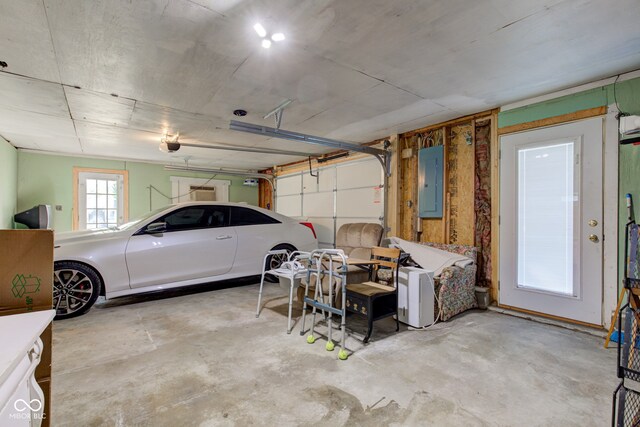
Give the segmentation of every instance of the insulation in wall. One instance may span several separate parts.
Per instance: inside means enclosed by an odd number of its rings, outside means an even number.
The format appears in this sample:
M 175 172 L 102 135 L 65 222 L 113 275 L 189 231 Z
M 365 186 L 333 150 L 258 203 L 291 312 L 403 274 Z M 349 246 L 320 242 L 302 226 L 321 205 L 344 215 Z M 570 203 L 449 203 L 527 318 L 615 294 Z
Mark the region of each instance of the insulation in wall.
M 477 273 L 477 285 L 482 286 L 491 287 L 491 272 L 492 268 L 491 261 L 491 155 L 490 151 L 491 143 L 491 121 L 488 120 L 475 123 L 475 199 L 474 203 L 475 207 L 475 246 L 480 249 L 479 256 L 477 262 L 478 266 Z

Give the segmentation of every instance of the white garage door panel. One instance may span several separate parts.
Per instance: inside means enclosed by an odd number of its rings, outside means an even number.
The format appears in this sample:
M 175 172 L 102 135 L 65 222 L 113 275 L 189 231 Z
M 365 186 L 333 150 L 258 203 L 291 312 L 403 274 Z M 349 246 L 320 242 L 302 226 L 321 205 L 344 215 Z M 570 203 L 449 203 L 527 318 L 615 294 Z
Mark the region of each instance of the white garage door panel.
M 314 170 L 314 174 L 318 175 L 317 177 L 311 176 L 308 172 L 303 174 L 303 192 L 308 193 L 330 191 L 334 190 L 336 172 L 334 167 L 327 167 L 329 168 Z
M 277 207 L 277 213 L 279 213 L 287 216 L 298 217 L 302 216 L 301 207 L 301 195 L 291 195 L 289 196 L 278 196 L 276 207 Z
M 336 228 L 347 223 L 363 222 L 381 224 L 380 218 L 384 213 L 384 188 L 380 188 L 384 182 L 383 170 L 375 158 L 365 158 L 346 163 L 342 163 L 312 170 L 317 177 L 310 175 L 308 170 L 294 175 L 285 176 L 277 179 L 276 206 L 278 213 L 294 217 L 301 217 L 314 224 L 320 248 L 332 248 L 335 242 Z
M 314 193 L 304 194 L 303 216 L 310 217 L 326 217 L 333 218 L 333 192 L 325 192 L 323 193 Z
M 319 184 L 318 191 L 331 191 L 334 189 L 336 172 L 335 167 L 328 168 L 319 170 Z
M 320 247 L 333 247 L 334 239 L 334 222 L 333 218 L 319 218 L 309 217 L 308 221 L 312 223 L 314 226 Z
M 365 189 L 342 190 L 337 193 L 337 218 L 345 217 L 349 218 L 356 217 L 362 217 L 377 218 L 382 216 L 383 210 L 382 199 L 376 203 L 376 190 L 373 188 L 363 188 Z
M 295 194 L 297 195 L 301 193 L 301 178 L 299 174 L 287 177 L 277 178 L 277 196 L 283 196 Z
M 313 193 L 318 191 L 318 177 L 312 177 L 309 173 L 305 173 L 302 175 L 302 179 L 303 193 Z
M 382 185 L 383 181 L 382 169 L 378 161 L 374 159 L 366 161 L 361 161 L 351 164 L 341 165 L 337 167 L 337 186 L 338 190 L 353 188 L 357 188 L 369 186 L 377 186 Z

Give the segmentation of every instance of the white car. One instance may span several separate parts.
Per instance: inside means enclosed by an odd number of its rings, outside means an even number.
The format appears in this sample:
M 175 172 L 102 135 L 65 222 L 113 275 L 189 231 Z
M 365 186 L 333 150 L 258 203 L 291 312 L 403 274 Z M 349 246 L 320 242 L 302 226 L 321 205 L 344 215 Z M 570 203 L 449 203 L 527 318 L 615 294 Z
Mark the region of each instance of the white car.
M 111 229 L 79 231 L 55 234 L 53 307 L 57 312 L 56 319 L 69 318 L 85 313 L 101 294 L 108 299 L 122 296 L 261 274 L 265 255 L 269 250 L 278 249 L 309 251 L 317 248 L 317 238 L 312 225 L 263 209 L 239 203 L 204 202 L 191 202 L 174 205 L 153 211 L 141 218 Z M 269 268 L 276 268 L 282 261 L 281 257 L 275 256 L 267 260 Z

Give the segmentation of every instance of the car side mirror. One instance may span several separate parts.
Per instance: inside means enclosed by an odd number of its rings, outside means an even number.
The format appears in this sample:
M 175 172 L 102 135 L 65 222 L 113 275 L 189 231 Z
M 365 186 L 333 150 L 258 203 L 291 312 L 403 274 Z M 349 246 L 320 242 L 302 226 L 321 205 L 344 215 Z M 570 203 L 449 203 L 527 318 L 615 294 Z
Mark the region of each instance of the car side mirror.
M 145 232 L 148 234 L 161 233 L 167 230 L 167 226 L 166 222 L 154 222 L 156 223 L 152 223 L 147 226 Z

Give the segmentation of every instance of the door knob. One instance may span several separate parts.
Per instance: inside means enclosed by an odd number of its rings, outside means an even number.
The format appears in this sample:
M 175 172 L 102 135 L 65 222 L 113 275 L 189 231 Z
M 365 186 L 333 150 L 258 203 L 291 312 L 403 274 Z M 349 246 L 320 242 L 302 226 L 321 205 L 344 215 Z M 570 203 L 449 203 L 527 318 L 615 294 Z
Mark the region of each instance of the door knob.
M 598 221 L 594 219 L 592 219 L 588 221 L 588 225 L 592 227 L 596 227 L 598 225 Z
M 598 236 L 594 234 L 590 234 L 589 236 L 589 240 L 592 242 L 596 243 L 600 241 L 599 240 Z

